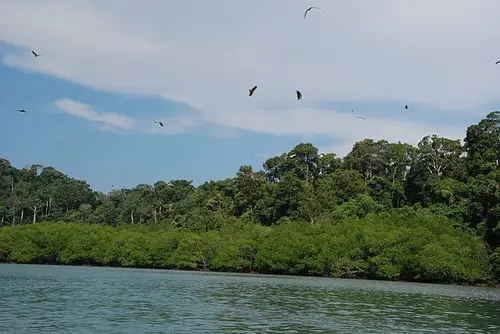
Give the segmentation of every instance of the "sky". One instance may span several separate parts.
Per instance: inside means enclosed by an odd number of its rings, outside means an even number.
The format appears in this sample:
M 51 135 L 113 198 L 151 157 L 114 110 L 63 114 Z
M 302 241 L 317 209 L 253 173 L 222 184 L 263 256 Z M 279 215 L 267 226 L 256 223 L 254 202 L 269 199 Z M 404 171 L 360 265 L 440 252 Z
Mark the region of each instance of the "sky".
M 493 64 L 500 59 L 500 0 L 407 0 L 340 1 L 266 0 L 242 1 L 220 0 L 106 0 L 69 1 L 65 0 L 0 0 L 0 157 L 8 159 L 17 169 L 32 164 L 52 166 L 74 178 L 86 180 L 95 190 L 104 191 L 162 180 L 187 179 L 198 185 L 206 181 L 233 177 L 241 165 L 251 165 L 257 171 L 267 159 L 288 151 L 301 142 L 310 142 L 322 152 L 332 152 L 341 157 L 348 153 L 355 142 L 367 138 L 406 142 L 415 145 L 426 135 L 435 134 L 454 139 L 464 138 L 466 127 L 479 121 L 500 105 L 500 65 Z M 303 18 L 304 10 L 312 5 L 320 7 Z M 248 97 L 248 90 L 255 85 L 259 86 L 253 96 Z M 296 90 L 301 90 L 304 100 L 296 100 Z M 351 111 L 364 116 L 365 120 L 354 117 Z M 43 56 L 34 58 L 31 49 Z M 163 121 L 163 128 L 153 121 Z

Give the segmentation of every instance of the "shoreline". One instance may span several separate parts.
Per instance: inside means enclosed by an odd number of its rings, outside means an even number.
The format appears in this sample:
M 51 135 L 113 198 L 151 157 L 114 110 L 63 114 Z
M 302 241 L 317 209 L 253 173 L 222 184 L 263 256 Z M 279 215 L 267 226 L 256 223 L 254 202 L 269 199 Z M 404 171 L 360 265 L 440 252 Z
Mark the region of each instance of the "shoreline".
M 489 263 L 487 249 L 477 240 L 434 217 L 425 217 L 404 223 L 404 229 L 396 222 L 400 217 L 396 215 L 380 229 L 380 221 L 377 216 L 354 225 L 348 220 L 327 224 L 311 226 L 302 222 L 290 222 L 271 229 L 255 225 L 247 225 L 242 229 L 235 228 L 205 233 L 198 233 L 183 229 L 157 231 L 145 226 L 131 226 L 116 228 L 84 224 L 46 223 L 12 228 L 0 229 L 0 240 L 4 240 L 0 249 L 0 262 L 23 264 L 46 264 L 103 267 L 178 270 L 200 272 L 249 273 L 247 274 L 337 278 L 478 286 L 499 286 Z M 419 228 L 423 223 L 428 230 L 428 238 L 418 238 Z M 451 247 L 440 241 L 444 236 L 455 241 Z M 398 235 L 398 240 L 394 243 L 390 235 Z M 369 239 L 359 239 L 364 233 Z M 306 228 L 312 231 L 304 234 Z
M 208 269 L 165 268 L 145 267 L 110 266 L 108 265 L 76 264 L 44 263 L 30 263 L 8 262 L 0 261 L 0 264 L 31 265 L 53 266 L 68 267 L 78 267 L 99 268 L 120 269 L 151 270 L 160 271 L 183 272 L 189 273 L 212 274 L 232 275 L 270 277 L 280 277 L 285 278 L 289 277 L 306 278 L 320 278 L 327 279 L 350 280 L 363 280 L 368 281 L 391 282 L 422 284 L 429 284 L 455 286 L 475 287 L 479 287 L 500 289 L 500 284 L 496 283 L 476 283 L 476 284 L 460 282 L 432 281 L 421 281 L 398 279 L 380 279 L 372 278 L 350 277 L 337 277 L 313 275 L 278 274 L 270 273 L 264 273 L 256 271 L 215 271 Z

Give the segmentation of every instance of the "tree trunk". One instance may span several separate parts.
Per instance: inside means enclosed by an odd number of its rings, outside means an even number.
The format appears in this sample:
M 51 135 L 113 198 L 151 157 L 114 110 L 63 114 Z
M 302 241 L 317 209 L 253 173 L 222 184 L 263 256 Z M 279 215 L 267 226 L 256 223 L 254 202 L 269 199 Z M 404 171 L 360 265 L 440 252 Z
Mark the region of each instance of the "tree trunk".
M 37 214 L 37 207 L 36 204 L 33 208 L 33 224 L 37 223 L 36 222 Z
M 21 211 L 21 215 L 20 217 L 21 223 L 23 221 L 24 213 L 24 207 Z
M 1 224 L 1 226 L 3 226 L 5 215 L 2 215 Z
M 206 269 L 207 269 L 207 265 L 205 259 L 203 255 L 201 255 L 201 257 L 203 264 L 203 268 Z
M 157 222 L 157 214 L 156 207 L 153 211 L 154 221 L 155 225 Z
M 134 224 L 134 213 L 132 210 L 130 215 L 131 219 L 131 224 Z
M 252 224 L 254 220 L 254 208 L 256 205 L 254 206 L 250 206 L 250 220 Z
M 393 186 L 395 182 L 395 178 L 398 170 L 399 169 L 395 168 L 392 175 L 392 182 Z
M 48 210 L 48 214 L 52 213 L 51 212 L 52 204 L 52 197 L 49 198 Z

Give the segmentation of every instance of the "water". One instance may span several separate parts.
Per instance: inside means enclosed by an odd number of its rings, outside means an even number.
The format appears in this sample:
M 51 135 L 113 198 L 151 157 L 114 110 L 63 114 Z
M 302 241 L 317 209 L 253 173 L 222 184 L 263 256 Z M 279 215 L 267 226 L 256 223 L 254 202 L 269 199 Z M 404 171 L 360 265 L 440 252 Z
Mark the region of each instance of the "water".
M 500 289 L 360 280 L 346 280 L 315 278 L 225 274 L 133 269 L 0 264 L 0 333 L 266 333 L 500 333 Z

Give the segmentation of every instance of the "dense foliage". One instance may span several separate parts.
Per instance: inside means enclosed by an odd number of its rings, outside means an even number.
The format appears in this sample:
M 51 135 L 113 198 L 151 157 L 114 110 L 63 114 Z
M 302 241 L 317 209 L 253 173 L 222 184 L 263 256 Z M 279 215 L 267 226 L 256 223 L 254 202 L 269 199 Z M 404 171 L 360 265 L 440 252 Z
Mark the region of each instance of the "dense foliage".
M 198 233 L 166 225 L 153 227 L 141 225 L 125 225 L 118 228 L 98 225 L 43 223 L 0 230 L 0 259 L 24 263 L 47 263 L 189 269 L 207 269 L 212 270 L 312 275 L 338 277 L 355 277 L 385 279 L 402 279 L 418 281 L 459 282 L 477 283 L 487 281 L 489 273 L 488 256 L 485 245 L 475 235 L 453 228 L 451 221 L 441 219 L 432 214 L 403 209 L 399 213 L 371 214 L 362 219 L 347 218 L 333 222 L 321 221 L 314 223 L 285 221 L 273 228 L 240 221 L 225 222 L 219 229 Z
M 480 122 L 469 127 L 463 143 L 434 135 L 424 137 L 417 147 L 408 144 L 366 139 L 356 143 L 344 159 L 338 159 L 334 153 L 318 154 L 318 149 L 309 143 L 301 143 L 289 152 L 267 160 L 262 171 L 254 172 L 250 166 L 242 166 L 234 178 L 208 182 L 195 188 L 188 180 L 159 181 L 152 185 L 141 184 L 131 189 L 114 190 L 107 194 L 93 191 L 85 181 L 75 180 L 52 168 L 35 165 L 16 170 L 6 159 L 0 159 L 0 219 L 3 227 L 0 231 L 0 260 L 13 262 L 112 265 L 175 268 L 195 268 L 368 278 L 477 282 L 500 276 L 500 112 L 493 112 Z M 53 223 L 34 224 L 41 221 Z

